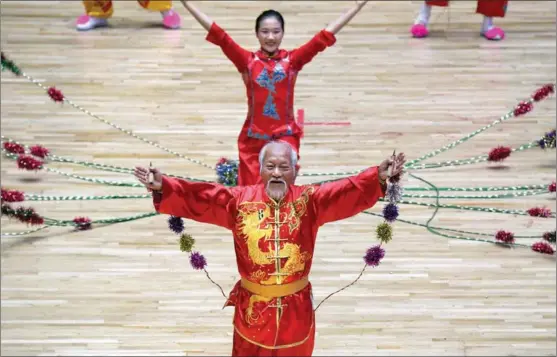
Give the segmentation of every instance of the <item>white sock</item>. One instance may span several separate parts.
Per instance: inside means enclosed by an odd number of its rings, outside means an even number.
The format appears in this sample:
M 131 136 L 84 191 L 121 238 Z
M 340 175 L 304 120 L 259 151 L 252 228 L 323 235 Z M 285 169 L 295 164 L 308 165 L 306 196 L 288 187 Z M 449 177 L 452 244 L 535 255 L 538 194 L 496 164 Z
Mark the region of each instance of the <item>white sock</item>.
M 415 24 L 422 24 L 427 25 L 431 14 L 431 10 L 432 6 L 426 4 L 425 0 L 421 7 L 420 12 L 415 21 Z
M 494 27 L 493 22 L 493 18 L 491 17 L 484 16 L 483 22 L 482 25 L 482 33 L 484 33 Z

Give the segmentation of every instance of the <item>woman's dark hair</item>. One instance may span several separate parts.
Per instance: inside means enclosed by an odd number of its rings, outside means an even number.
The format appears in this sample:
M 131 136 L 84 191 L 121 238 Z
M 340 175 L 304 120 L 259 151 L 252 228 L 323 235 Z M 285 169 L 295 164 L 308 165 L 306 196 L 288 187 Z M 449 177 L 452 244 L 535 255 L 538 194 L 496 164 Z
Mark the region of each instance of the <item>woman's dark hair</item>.
M 281 26 L 282 31 L 284 31 L 284 19 L 282 15 L 277 11 L 273 10 L 265 10 L 257 17 L 255 27 L 257 33 L 260 27 L 260 23 L 266 19 L 269 18 L 275 17 L 279 22 Z

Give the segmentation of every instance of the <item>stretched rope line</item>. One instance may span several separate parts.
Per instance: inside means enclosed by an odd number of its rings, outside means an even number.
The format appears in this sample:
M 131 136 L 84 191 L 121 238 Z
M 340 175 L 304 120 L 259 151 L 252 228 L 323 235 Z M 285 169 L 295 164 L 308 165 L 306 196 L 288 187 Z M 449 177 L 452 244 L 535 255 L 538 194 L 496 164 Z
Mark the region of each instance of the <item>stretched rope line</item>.
M 152 141 L 139 136 L 131 131 L 123 128 L 107 120 L 102 118 L 95 114 L 76 104 L 72 101 L 68 99 L 64 95 L 63 101 L 85 114 L 106 124 L 128 135 L 164 151 L 178 157 L 213 170 L 214 167 L 203 162 L 199 160 L 195 159 L 189 157 L 167 148 L 160 145 Z M 25 78 L 47 92 L 48 92 L 48 88 L 42 85 L 41 83 L 22 71 L 21 76 Z

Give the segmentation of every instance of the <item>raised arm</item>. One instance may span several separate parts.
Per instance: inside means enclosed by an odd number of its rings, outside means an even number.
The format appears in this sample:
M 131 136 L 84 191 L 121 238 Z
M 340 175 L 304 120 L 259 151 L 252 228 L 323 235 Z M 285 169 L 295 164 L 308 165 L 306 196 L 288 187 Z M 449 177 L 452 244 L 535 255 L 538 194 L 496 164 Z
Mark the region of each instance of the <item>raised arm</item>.
M 217 225 L 229 229 L 233 228 L 235 216 L 235 198 L 234 191 L 239 189 L 235 188 L 230 189 L 220 184 L 201 182 L 196 182 L 168 177 L 163 175 L 156 169 L 150 169 L 154 175 L 150 178 L 148 178 L 149 169 L 136 167 L 134 174 L 147 188 L 153 190 L 153 203 L 157 212 L 189 219 L 199 222 Z
M 189 1 L 187 1 L 181 0 L 181 2 L 184 6 L 190 13 L 201 25 L 205 30 L 209 31 L 213 23 L 213 20 L 206 15 L 206 14 L 201 11 Z
M 223 52 L 226 56 L 236 67 L 240 73 L 246 72 L 249 61 L 252 55 L 252 53 L 239 46 L 232 38 L 209 17 L 188 1 L 181 0 L 182 3 L 191 14 L 208 32 L 206 40 L 220 47 Z
M 299 71 L 308 63 L 320 52 L 324 51 L 328 47 L 334 45 L 336 41 L 335 35 L 357 14 L 367 1 L 356 1 L 356 5 L 348 11 L 340 16 L 337 20 L 328 25 L 325 29 L 316 34 L 309 42 L 291 52 L 290 57 L 291 62 L 294 69 Z
M 336 35 L 363 7 L 368 1 L 356 1 L 356 5 L 346 12 L 341 15 L 337 20 L 331 23 L 327 26 L 325 30 L 332 33 Z
M 331 222 L 340 220 L 351 217 L 361 212 L 366 209 L 373 207 L 380 198 L 384 197 L 387 186 L 386 181 L 389 176 L 388 172 L 391 165 L 394 165 L 392 172 L 393 176 L 399 175 L 402 170 L 405 161 L 404 154 L 400 154 L 396 159 L 392 158 L 384 161 L 378 167 L 371 167 L 363 171 L 357 175 L 340 180 L 324 184 L 317 188 L 313 196 L 313 202 L 318 226 Z

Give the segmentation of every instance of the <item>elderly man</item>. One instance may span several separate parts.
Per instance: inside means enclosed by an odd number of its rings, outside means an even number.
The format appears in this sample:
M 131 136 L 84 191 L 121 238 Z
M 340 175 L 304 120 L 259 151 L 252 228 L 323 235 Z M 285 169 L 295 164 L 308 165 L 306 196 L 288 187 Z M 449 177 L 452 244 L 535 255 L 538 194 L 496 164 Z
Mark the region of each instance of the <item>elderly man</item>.
M 405 159 L 404 154 L 385 160 L 377 167 L 370 167 L 357 175 L 321 185 L 294 185 L 297 154 L 286 142 L 270 142 L 261 149 L 260 158 L 262 184 L 229 188 L 219 184 L 192 182 L 163 176 L 159 170 L 152 168 L 135 167 L 135 177 L 149 189 L 153 190 L 154 206 L 158 212 L 221 226 L 233 232 L 237 263 L 241 279 L 235 286 L 230 294 L 225 306 L 235 306 L 233 347 L 232 356 L 311 356 L 314 347 L 315 317 L 312 302 L 311 285 L 308 280 L 314 251 L 316 237 L 319 227 L 327 223 L 347 218 L 373 206 L 385 193 L 389 167 L 393 166 L 390 175 L 398 175 L 402 170 Z M 149 178 L 150 171 L 154 176 Z

